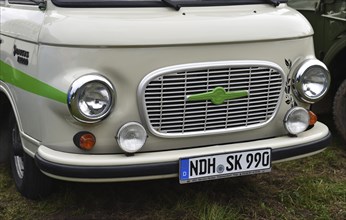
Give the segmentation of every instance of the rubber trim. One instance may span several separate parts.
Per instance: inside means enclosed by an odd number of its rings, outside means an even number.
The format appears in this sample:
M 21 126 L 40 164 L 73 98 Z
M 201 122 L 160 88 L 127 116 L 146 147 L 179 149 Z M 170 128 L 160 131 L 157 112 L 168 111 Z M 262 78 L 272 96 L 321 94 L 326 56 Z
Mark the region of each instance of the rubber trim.
M 273 149 L 272 152 L 272 161 L 276 161 L 281 160 L 306 154 L 321 150 L 325 148 L 331 143 L 332 137 L 331 133 L 329 131 L 328 135 L 321 139 L 316 141 L 307 143 L 308 144 L 303 144 L 289 147 L 277 149 Z
M 178 161 L 174 162 L 170 162 L 153 164 L 127 165 L 129 166 L 100 166 L 96 167 L 86 166 L 78 166 L 58 164 L 50 162 L 44 159 L 38 155 L 35 155 L 36 164 L 42 171 L 58 176 L 66 177 L 81 178 L 121 178 L 143 176 L 163 175 L 175 173 L 178 173 L 179 167 Z
M 52 0 L 53 4 L 59 7 L 74 7 L 89 8 L 94 7 L 92 8 L 103 7 L 120 7 L 118 8 L 127 7 L 169 7 L 165 3 L 158 0 L 138 1 L 114 0 L 73 0 L 75 1 L 69 0 Z M 179 2 L 175 2 L 182 7 L 189 7 L 212 6 L 217 6 L 236 5 L 259 4 L 271 4 L 271 1 L 261 0 L 220 0 L 200 1 L 196 1 L 192 0 L 190 1 Z M 281 0 L 280 3 L 287 3 L 287 0 Z
M 179 170 L 179 161 L 161 163 L 145 164 L 122 166 L 102 166 L 96 167 L 80 166 L 66 165 L 53 163 L 42 158 L 40 155 L 36 154 L 35 159 L 37 166 L 44 172 L 58 176 L 74 178 L 105 178 L 103 179 L 114 178 L 139 177 L 172 174 L 178 174 Z M 331 136 L 330 132 L 327 136 L 317 141 L 312 142 L 295 146 L 272 150 L 272 161 L 276 161 L 310 153 L 324 149 L 331 143 Z

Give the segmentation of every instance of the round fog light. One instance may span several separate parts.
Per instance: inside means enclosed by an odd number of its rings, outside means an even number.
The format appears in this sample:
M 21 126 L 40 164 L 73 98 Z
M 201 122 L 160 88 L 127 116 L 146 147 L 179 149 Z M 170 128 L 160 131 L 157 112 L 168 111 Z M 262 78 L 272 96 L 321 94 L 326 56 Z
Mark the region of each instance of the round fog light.
M 142 125 L 136 122 L 131 122 L 122 126 L 119 130 L 117 136 L 117 141 L 119 145 L 122 150 L 128 153 L 134 153 L 138 151 L 142 148 L 145 143 L 147 137 L 147 133 Z
M 305 131 L 308 128 L 309 124 L 310 118 L 309 114 L 307 110 L 301 107 L 294 107 L 288 111 L 285 117 L 284 124 L 287 131 L 291 134 L 295 135 Z

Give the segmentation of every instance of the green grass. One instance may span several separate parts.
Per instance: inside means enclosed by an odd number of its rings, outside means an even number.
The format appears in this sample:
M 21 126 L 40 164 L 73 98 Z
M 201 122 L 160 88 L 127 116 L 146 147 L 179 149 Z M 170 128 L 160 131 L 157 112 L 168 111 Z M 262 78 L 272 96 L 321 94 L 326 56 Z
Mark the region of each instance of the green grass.
M 47 199 L 40 201 L 30 201 L 20 196 L 14 187 L 8 168 L 0 166 L 0 219 L 116 219 L 232 219 L 346 219 L 346 148 L 336 135 L 330 148 L 318 155 L 294 161 L 274 165 L 271 173 L 190 184 L 180 185 L 177 179 L 124 183 L 100 184 L 86 184 L 58 182 L 55 192 Z

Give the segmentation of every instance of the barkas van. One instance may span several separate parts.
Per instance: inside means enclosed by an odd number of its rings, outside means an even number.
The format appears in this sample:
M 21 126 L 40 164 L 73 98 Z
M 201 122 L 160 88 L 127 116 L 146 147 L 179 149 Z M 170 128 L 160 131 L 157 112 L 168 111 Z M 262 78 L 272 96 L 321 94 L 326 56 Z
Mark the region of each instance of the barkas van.
M 309 107 L 324 96 L 330 84 L 328 68 L 314 57 L 313 31 L 310 25 L 302 15 L 286 5 L 286 1 L 263 0 L 72 0 L 0 0 L 1 15 L 0 104 L 0 158 L 2 162 L 10 161 L 15 184 L 20 193 L 29 198 L 36 199 L 47 195 L 52 189 L 53 179 L 82 182 L 103 182 L 132 181 L 165 178 L 176 178 L 181 183 L 186 183 L 267 172 L 271 171 L 272 163 L 309 156 L 322 151 L 329 144 L 330 133 L 327 127 L 319 121 Z

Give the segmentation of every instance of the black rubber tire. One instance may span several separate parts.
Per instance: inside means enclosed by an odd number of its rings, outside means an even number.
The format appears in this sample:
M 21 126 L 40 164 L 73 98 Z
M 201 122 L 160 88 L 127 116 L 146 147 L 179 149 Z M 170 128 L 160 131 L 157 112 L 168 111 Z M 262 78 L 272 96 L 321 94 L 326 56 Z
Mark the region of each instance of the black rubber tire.
M 333 112 L 334 122 L 337 130 L 345 142 L 346 142 L 346 81 L 345 79 L 339 87 L 334 98 L 333 108 Z
M 19 131 L 15 117 L 12 113 L 9 118 L 9 128 L 11 135 L 10 140 L 11 144 L 10 153 L 10 159 L 12 175 L 17 189 L 21 194 L 27 198 L 34 200 L 41 199 L 49 195 L 52 190 L 53 180 L 42 173 L 37 167 L 33 158 L 24 152 L 21 141 Z M 25 168 L 20 170 L 20 167 Z M 17 164 L 20 163 L 20 165 Z
M 9 161 L 9 149 L 11 144 L 10 139 L 10 134 L 9 130 L 7 126 L 0 126 L 0 164 L 5 164 L 7 165 Z

